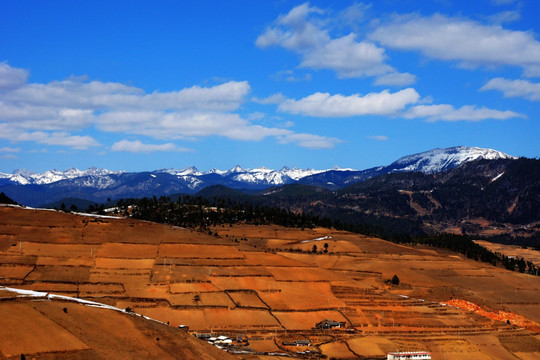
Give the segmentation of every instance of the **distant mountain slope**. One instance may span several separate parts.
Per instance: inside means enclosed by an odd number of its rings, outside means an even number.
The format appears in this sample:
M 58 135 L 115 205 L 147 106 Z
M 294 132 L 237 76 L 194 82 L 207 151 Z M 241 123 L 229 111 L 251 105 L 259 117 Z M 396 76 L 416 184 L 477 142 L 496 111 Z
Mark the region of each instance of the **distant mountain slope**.
M 508 155 L 499 151 L 474 147 L 459 146 L 441 149 L 436 149 L 408 156 L 403 157 L 386 167 L 386 172 L 421 172 L 427 174 L 431 174 L 445 171 L 453 169 L 465 163 L 481 159 L 489 160 L 506 159 L 516 159 L 516 157 Z
M 379 216 L 415 220 L 421 220 L 425 223 L 452 224 L 459 226 L 472 219 L 485 219 L 490 222 L 499 224 L 498 227 L 504 229 L 505 224 L 521 224 L 535 233 L 540 229 L 536 223 L 540 221 L 540 160 L 532 159 L 500 159 L 498 160 L 480 160 L 469 162 L 446 172 L 427 174 L 416 172 L 403 172 L 386 174 L 340 189 L 336 196 L 317 204 L 317 213 L 321 215 L 343 216 L 357 214 L 359 218 L 367 214 Z M 311 207 L 307 203 L 306 210 Z
M 273 170 L 262 167 L 255 169 L 243 169 L 239 165 L 227 171 L 213 169 L 204 173 L 193 167 L 182 169 L 163 169 L 150 172 L 131 173 L 92 168 L 82 171 L 73 168 L 62 172 L 54 170 L 39 174 L 19 170 L 11 174 L 0 173 L 0 190 L 19 203 L 32 206 L 39 206 L 56 202 L 65 198 L 77 198 L 95 202 L 102 202 L 111 199 L 179 194 L 193 194 L 209 186 L 220 185 L 233 189 L 252 192 L 289 184 L 301 184 L 324 188 L 334 191 L 359 182 L 389 173 L 414 171 L 431 174 L 456 168 L 466 163 L 480 159 L 514 159 L 516 158 L 494 150 L 460 146 L 446 149 L 436 149 L 402 158 L 389 165 L 360 171 L 349 169 L 337 169 L 321 170 L 289 168 L 285 167 L 279 170 Z
M 400 172 L 419 172 L 427 174 L 431 174 L 450 170 L 469 162 L 481 159 L 491 160 L 504 159 L 515 159 L 517 158 L 495 150 L 475 147 L 458 146 L 449 148 L 437 149 L 403 157 L 389 165 L 358 171 L 337 172 L 329 171 L 309 176 L 302 178 L 299 182 L 306 184 L 325 187 L 331 189 L 337 189 L 375 177 L 389 173 Z

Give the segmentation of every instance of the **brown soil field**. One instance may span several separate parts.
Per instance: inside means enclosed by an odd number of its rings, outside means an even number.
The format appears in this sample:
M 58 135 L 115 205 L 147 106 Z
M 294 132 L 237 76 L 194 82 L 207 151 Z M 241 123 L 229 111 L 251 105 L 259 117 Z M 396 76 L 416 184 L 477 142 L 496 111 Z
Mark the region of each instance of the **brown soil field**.
M 250 342 L 250 347 L 258 349 L 259 351 L 266 352 L 280 352 L 280 348 L 276 345 L 273 339 L 251 339 Z M 270 357 L 270 356 L 267 358 L 271 359 L 275 359 L 275 357 Z
M 268 308 L 268 305 L 263 302 L 259 296 L 256 291 L 230 291 L 226 293 L 232 299 L 237 307 L 265 308 Z
M 219 290 L 215 286 L 209 283 L 172 283 L 169 289 L 172 294 L 189 293 L 214 292 Z
M 158 249 L 157 245 L 132 244 L 113 243 L 105 243 L 100 246 L 96 256 L 106 258 L 122 258 L 137 259 L 156 258 Z
M 170 305 L 175 307 L 178 306 L 211 306 L 232 308 L 236 306 L 233 301 L 225 293 L 221 292 L 204 292 L 199 294 L 195 293 L 175 295 L 166 297 L 169 301 Z M 197 294 L 199 297 L 199 301 L 195 301 L 194 299 Z
M 152 269 L 154 265 L 155 259 L 127 259 L 105 258 L 96 258 L 95 263 L 95 268 L 110 269 Z
M 307 310 L 320 309 L 337 308 L 345 306 L 345 303 L 339 299 L 332 293 L 330 284 L 326 282 L 277 282 L 276 284 L 278 291 L 260 292 L 261 299 L 273 309 L 282 310 Z
M 95 264 L 95 260 L 92 258 L 84 258 L 80 257 L 76 258 L 63 257 L 45 256 L 39 256 L 36 261 L 36 265 L 47 266 L 80 266 L 93 267 Z
M 34 266 L 24 265 L 4 264 L 0 264 L 0 279 L 10 279 L 23 280 L 28 274 L 34 270 Z
M 26 280 L 31 281 L 46 281 L 69 282 L 75 283 L 76 282 L 88 282 L 91 268 L 90 267 L 74 266 L 36 266 L 32 272 L 26 276 Z
M 325 319 L 331 319 L 337 321 L 343 321 L 347 322 L 343 315 L 337 311 L 330 310 L 332 311 L 319 311 L 297 312 L 285 312 L 273 311 L 274 315 L 286 329 L 295 330 L 310 330 L 319 322 Z
M 345 280 L 348 278 L 334 272 L 319 268 L 299 267 L 290 267 L 267 267 L 268 270 L 277 281 L 293 281 L 297 282 L 306 281 L 310 282 L 315 281 L 334 281 Z
M 285 256 L 278 254 L 269 253 L 261 252 L 246 252 L 244 255 L 246 260 L 246 264 L 250 265 L 265 266 L 278 266 L 289 267 L 296 266 L 300 267 L 309 265 L 305 263 L 293 260 Z
M 219 289 L 224 291 L 227 290 L 255 290 L 259 292 L 270 291 L 275 291 L 279 289 L 276 281 L 273 277 L 261 276 L 245 276 L 243 277 L 232 278 L 228 277 L 211 277 L 210 279 L 213 285 Z
M 61 360 L 74 359 L 86 360 L 97 359 L 168 359 L 204 360 L 217 359 L 225 360 L 237 358 L 190 336 L 184 332 L 169 326 L 139 317 L 110 310 L 94 308 L 71 302 L 55 301 L 34 301 L 23 299 L 12 301 L 0 301 L 0 316 L 2 323 L 0 327 L 0 358 L 11 359 L 20 359 L 23 354 L 28 360 L 32 358 L 50 360 L 57 359 Z
M 212 245 L 188 244 L 161 244 L 158 249 L 158 255 L 162 258 L 201 258 L 212 259 L 243 258 L 237 248 L 232 246 Z
M 321 345 L 320 347 L 322 354 L 323 354 L 330 358 L 339 359 L 356 359 L 357 356 L 351 352 L 346 343 L 341 341 L 337 341 Z
M 475 240 L 475 244 L 476 243 L 484 247 L 493 252 L 498 252 L 507 256 L 512 256 L 516 257 L 523 258 L 527 261 L 532 261 L 536 266 L 540 265 L 540 251 L 529 248 L 524 248 L 520 246 L 512 245 L 508 245 L 493 243 L 488 241 L 480 240 Z
M 385 356 L 389 352 L 398 350 L 394 344 L 389 340 L 385 338 L 373 336 L 367 336 L 365 337 L 352 339 L 347 342 L 350 348 L 354 353 L 363 354 L 367 354 L 367 356 Z
M 240 225 L 211 228 L 219 237 L 174 227 L 127 219 L 95 218 L 57 212 L 0 206 L 0 284 L 80 297 L 126 308 L 176 326 L 188 324 L 191 332 L 210 332 L 214 335 L 243 334 L 255 339 L 249 347 L 261 352 L 277 351 L 274 341 L 288 332 L 302 338 L 310 338 L 324 354 L 337 358 L 380 356 L 391 350 L 423 350 L 433 352 L 433 359 L 497 359 L 511 358 L 536 359 L 539 351 L 540 331 L 530 324 L 540 322 L 540 277 L 508 271 L 502 268 L 470 260 L 452 252 L 419 246 L 414 247 L 395 244 L 380 239 L 327 229 L 292 229 L 275 226 Z M 56 325 L 53 332 L 72 334 L 75 338 L 60 344 L 51 341 L 49 346 L 60 346 L 44 357 L 45 347 L 38 348 L 39 359 L 96 358 L 120 358 L 120 345 L 112 344 L 105 337 L 124 337 L 119 342 L 139 341 L 139 345 L 125 345 L 151 358 L 166 358 L 175 341 L 155 341 L 155 337 L 140 338 L 152 333 L 135 326 L 131 318 L 126 324 L 125 314 L 106 315 L 101 325 L 97 315 L 80 315 L 96 329 L 84 331 L 62 317 L 62 307 L 52 319 L 47 313 L 53 310 L 54 302 L 31 302 L 4 300 L 0 306 L 15 304 L 33 309 Z M 0 350 L 18 357 L 17 352 L 48 344 L 35 343 L 16 348 L 5 340 L 0 340 Z M 326 319 L 346 322 L 347 329 L 312 330 L 316 323 Z M 476 304 L 483 312 L 440 305 L 452 300 L 457 304 Z M 398 287 L 385 283 L 395 274 L 401 279 Z M 244 359 L 268 359 L 266 355 L 242 354 Z M 96 351 L 97 344 L 103 349 L 110 345 L 110 355 Z M 509 314 L 510 323 L 491 314 Z M 111 323 L 117 315 L 125 319 L 116 326 Z M 49 323 L 36 315 L 36 321 L 47 328 Z M 76 350 L 77 339 L 88 347 Z M 321 253 L 324 243 L 328 243 L 328 253 Z M 287 347 L 286 352 L 294 353 L 299 348 Z M 0 293 L 0 300 L 14 297 Z M 98 335 L 99 328 L 110 327 Z M 115 327 L 123 330 L 114 336 Z M 310 251 L 317 244 L 317 254 Z
M 2 320 L 2 325 L 0 328 L 0 336 L 2 340 L 1 351 L 5 357 L 11 357 L 20 354 L 27 353 L 31 354 L 43 352 L 68 351 L 77 351 L 89 348 L 86 344 L 53 321 L 45 316 L 28 304 L 20 303 L 0 303 L 0 317 Z M 31 332 L 32 336 L 28 336 Z

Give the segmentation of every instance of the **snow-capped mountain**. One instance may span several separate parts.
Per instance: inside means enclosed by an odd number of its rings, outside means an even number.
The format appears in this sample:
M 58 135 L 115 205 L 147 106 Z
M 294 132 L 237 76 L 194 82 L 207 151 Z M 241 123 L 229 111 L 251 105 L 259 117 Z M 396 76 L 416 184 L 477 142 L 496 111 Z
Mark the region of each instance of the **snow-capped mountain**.
M 68 169 L 63 171 L 59 171 L 55 169 L 47 171 L 43 173 L 36 173 L 23 169 L 17 169 L 12 174 L 0 173 L 0 179 L 9 180 L 9 181 L 23 185 L 34 184 L 40 185 L 53 183 L 58 181 L 77 178 L 87 176 L 101 176 L 113 174 L 121 174 L 125 171 L 112 171 L 105 169 L 100 169 L 93 167 L 82 171 L 75 168 Z
M 259 191 L 272 187 L 297 183 L 317 186 L 334 190 L 381 175 L 394 172 L 408 172 L 417 171 L 427 173 L 433 173 L 449 170 L 471 161 L 481 159 L 515 159 L 514 157 L 494 150 L 460 146 L 446 149 L 436 149 L 421 153 L 403 157 L 388 166 L 383 166 L 365 170 L 344 169 L 336 168 L 325 170 L 303 169 L 283 167 L 279 170 L 268 169 L 264 167 L 245 169 L 238 165 L 228 170 L 212 169 L 208 171 L 201 171 L 194 167 L 179 169 L 162 169 L 150 172 L 132 173 L 93 168 L 80 170 L 74 168 L 63 171 L 53 170 L 39 174 L 24 170 L 17 170 L 10 174 L 0 173 L 0 189 L 16 201 L 26 205 L 37 206 L 69 197 L 80 198 L 100 202 L 108 198 L 115 199 L 120 198 L 168 195 L 180 193 L 193 194 L 208 186 L 220 185 L 239 190 Z
M 457 167 L 464 163 L 480 159 L 492 160 L 501 159 L 516 159 L 516 157 L 494 150 L 475 147 L 458 146 L 449 148 L 436 149 L 416 154 L 403 157 L 399 159 L 386 168 L 392 172 L 422 172 L 428 174 L 440 172 L 452 169 Z
M 397 172 L 421 172 L 426 174 L 430 174 L 450 170 L 468 162 L 481 159 L 491 160 L 504 159 L 515 159 L 517 158 L 495 150 L 475 147 L 458 146 L 449 148 L 436 149 L 416 154 L 403 157 L 387 166 L 382 166 L 359 171 L 349 169 L 342 171 L 330 170 L 302 178 L 298 181 L 304 184 L 323 187 L 334 190 L 381 175 Z

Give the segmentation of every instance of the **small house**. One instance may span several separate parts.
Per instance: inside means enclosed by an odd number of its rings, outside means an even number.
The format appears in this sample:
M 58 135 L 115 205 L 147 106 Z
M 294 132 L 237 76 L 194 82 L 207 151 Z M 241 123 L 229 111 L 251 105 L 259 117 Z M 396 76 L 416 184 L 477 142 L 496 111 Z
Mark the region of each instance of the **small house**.
M 341 328 L 345 327 L 346 323 L 346 322 L 333 321 L 333 320 L 326 319 L 322 321 L 318 323 L 317 323 L 315 327 L 319 329 L 324 329 Z

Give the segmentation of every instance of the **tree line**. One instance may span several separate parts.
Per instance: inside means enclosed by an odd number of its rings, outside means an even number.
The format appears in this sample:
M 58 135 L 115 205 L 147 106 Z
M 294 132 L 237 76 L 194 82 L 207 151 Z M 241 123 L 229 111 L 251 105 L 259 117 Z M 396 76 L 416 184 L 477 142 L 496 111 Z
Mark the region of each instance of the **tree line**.
M 241 223 L 256 225 L 266 225 L 271 224 L 303 229 L 307 228 L 322 227 L 348 231 L 370 236 L 374 236 L 397 243 L 430 246 L 451 250 L 463 254 L 468 258 L 487 263 L 503 266 L 509 270 L 538 275 L 539 271 L 535 264 L 522 258 L 508 257 L 499 253 L 494 253 L 474 242 L 471 236 L 442 233 L 434 235 L 429 235 L 418 232 L 416 226 L 409 228 L 399 219 L 378 219 L 374 217 L 346 217 L 341 218 L 323 217 L 255 203 L 214 197 L 210 199 L 201 196 L 181 195 L 174 200 L 166 196 L 136 199 L 121 199 L 117 201 L 115 212 L 133 218 L 167 224 L 207 232 L 211 226 L 230 225 Z M 103 206 L 95 206 L 92 212 L 99 213 L 103 211 Z

